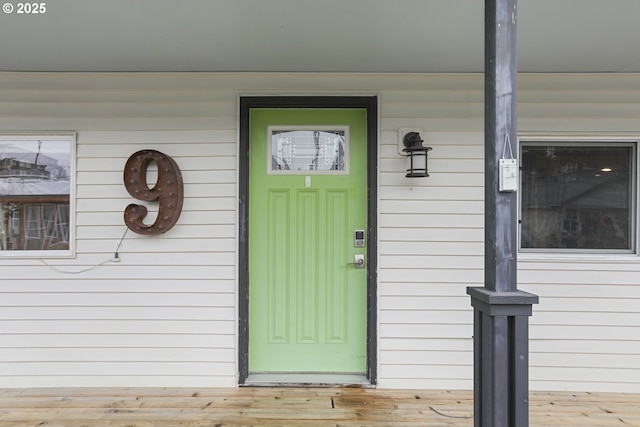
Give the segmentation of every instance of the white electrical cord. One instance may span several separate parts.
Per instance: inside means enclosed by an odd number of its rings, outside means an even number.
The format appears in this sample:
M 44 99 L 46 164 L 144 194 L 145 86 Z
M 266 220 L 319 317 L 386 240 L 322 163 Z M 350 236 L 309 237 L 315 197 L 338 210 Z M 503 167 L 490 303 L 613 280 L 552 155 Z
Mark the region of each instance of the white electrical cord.
M 105 264 L 112 261 L 112 259 L 108 259 L 98 264 L 82 269 L 83 270 L 73 271 L 63 270 L 55 266 L 48 264 L 45 260 L 41 259 L 39 260 L 46 266 L 55 271 L 59 273 L 68 274 L 79 274 L 96 269 Z
M 94 270 L 110 262 L 120 262 L 119 253 L 119 249 L 129 229 L 127 227 L 118 244 L 114 253 L 114 257 L 103 261 L 95 265 L 87 267 L 83 269 L 75 271 L 63 270 L 55 266 L 48 263 L 43 259 L 39 259 L 44 265 L 55 271 L 59 273 L 66 274 L 79 274 Z

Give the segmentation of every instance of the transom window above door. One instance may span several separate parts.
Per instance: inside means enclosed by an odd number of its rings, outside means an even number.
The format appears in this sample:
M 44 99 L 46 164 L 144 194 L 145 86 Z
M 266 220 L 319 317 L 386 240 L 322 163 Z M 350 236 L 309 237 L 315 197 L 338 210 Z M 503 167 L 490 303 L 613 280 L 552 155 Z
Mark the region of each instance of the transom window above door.
M 267 150 L 267 170 L 269 174 L 340 174 L 344 175 L 349 173 L 349 126 L 269 126 L 267 140 L 271 148 Z
M 556 140 L 552 141 L 521 141 L 521 208 L 520 241 L 521 250 L 526 251 L 601 253 L 623 252 L 632 253 L 636 250 L 636 158 L 636 141 L 568 141 Z

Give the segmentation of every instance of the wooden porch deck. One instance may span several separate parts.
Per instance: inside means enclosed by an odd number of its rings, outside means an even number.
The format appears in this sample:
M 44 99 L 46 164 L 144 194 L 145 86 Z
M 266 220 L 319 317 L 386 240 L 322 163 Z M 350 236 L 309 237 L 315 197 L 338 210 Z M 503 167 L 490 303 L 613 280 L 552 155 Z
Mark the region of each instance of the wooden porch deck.
M 54 389 L 0 389 L 0 427 L 30 426 L 49 427 L 170 427 L 293 426 L 297 427 L 320 426 L 327 427 L 350 426 L 394 427 L 435 426 L 473 426 L 472 413 L 472 391 L 383 390 L 352 388 L 223 388 L 219 389 L 129 388 L 58 388 Z M 538 393 L 530 395 L 530 426 L 640 426 L 640 395 L 596 393 Z

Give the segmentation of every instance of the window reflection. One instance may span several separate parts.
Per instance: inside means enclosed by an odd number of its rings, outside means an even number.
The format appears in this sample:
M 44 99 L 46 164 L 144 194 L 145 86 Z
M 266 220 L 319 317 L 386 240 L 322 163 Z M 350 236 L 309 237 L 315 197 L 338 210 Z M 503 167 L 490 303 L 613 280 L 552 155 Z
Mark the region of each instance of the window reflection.
M 522 145 L 522 192 L 521 248 L 596 250 L 632 250 L 633 213 L 632 198 L 633 157 L 634 147 L 629 144 L 625 146 L 615 145 L 608 146 L 585 143 L 565 146 L 554 144 Z
M 271 171 L 310 172 L 321 172 L 346 171 L 346 130 L 313 130 L 283 129 L 271 131 Z
M 72 164 L 72 137 L 13 137 L 7 136 L 0 139 L 0 252 L 35 251 L 70 251 L 70 199 Z

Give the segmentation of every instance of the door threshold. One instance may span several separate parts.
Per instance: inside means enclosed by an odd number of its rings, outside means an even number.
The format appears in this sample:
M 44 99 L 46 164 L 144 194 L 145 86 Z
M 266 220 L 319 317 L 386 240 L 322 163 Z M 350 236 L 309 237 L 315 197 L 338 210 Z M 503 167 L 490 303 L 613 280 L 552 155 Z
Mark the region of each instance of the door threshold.
M 343 387 L 370 388 L 374 387 L 365 374 L 335 373 L 288 373 L 268 372 L 270 373 L 250 373 L 242 386 L 265 387 Z

